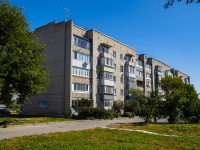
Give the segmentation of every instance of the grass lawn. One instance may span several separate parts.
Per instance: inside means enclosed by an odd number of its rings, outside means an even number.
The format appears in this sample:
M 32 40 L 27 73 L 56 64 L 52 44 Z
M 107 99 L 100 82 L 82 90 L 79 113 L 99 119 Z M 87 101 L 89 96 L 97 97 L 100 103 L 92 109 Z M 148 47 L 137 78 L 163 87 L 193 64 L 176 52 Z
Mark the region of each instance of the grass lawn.
M 199 137 L 166 137 L 157 135 L 153 135 L 141 133 L 134 131 L 133 132 L 107 129 L 96 128 L 96 129 L 85 130 L 79 131 L 74 131 L 59 133 L 55 133 L 38 135 L 16 138 L 8 139 L 0 141 L 0 149 L 5 150 L 3 149 L 9 150 L 13 149 L 18 150 L 18 149 L 45 150 L 45 149 L 52 150 L 56 150 L 56 149 L 60 150 L 64 149 L 65 150 L 156 150 L 154 149 L 161 150 L 159 149 L 166 150 L 183 150 L 187 149 L 198 150 L 200 147 Z
M 58 122 L 67 121 L 71 121 L 74 119 L 59 117 L 53 117 L 33 116 L 35 117 L 31 116 L 27 116 L 15 115 L 12 115 L 8 116 L 0 116 L 0 122 L 4 121 L 0 124 L 7 125 L 16 125 L 31 124 L 41 123 L 50 122 Z
M 157 133 L 170 135 L 187 136 L 198 136 L 200 139 L 200 124 L 166 124 L 156 123 L 158 124 L 153 123 L 149 124 L 139 123 L 134 123 L 130 124 L 117 124 L 109 126 L 109 127 L 116 128 L 132 129 L 135 130 L 144 130 Z

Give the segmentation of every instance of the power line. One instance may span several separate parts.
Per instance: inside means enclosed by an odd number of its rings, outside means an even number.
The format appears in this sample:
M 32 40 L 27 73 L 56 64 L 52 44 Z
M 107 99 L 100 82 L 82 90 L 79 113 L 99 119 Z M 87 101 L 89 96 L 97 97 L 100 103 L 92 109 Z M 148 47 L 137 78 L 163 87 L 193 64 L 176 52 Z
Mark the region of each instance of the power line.
M 183 61 L 175 60 L 176 59 L 171 59 L 163 57 L 157 56 L 151 54 L 145 53 L 147 55 L 151 56 L 155 58 L 158 57 L 156 58 L 161 58 L 167 60 L 174 61 L 180 63 L 188 64 L 193 65 L 200 65 L 200 64 L 195 63 L 191 63 Z M 140 52 L 141 54 L 143 53 L 141 52 Z
M 146 46 L 159 48 L 172 49 L 179 50 L 190 51 L 192 50 L 187 49 L 173 48 L 172 47 L 160 46 L 151 45 L 138 43 L 131 42 L 127 42 L 130 43 L 138 45 Z

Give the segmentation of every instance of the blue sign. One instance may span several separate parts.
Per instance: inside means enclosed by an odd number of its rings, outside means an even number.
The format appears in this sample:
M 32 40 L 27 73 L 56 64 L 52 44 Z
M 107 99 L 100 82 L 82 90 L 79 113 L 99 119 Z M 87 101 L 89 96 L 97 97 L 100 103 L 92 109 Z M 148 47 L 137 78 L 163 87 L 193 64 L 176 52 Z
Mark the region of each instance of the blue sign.
M 38 105 L 39 108 L 43 109 L 47 109 L 49 105 L 48 102 L 39 102 Z

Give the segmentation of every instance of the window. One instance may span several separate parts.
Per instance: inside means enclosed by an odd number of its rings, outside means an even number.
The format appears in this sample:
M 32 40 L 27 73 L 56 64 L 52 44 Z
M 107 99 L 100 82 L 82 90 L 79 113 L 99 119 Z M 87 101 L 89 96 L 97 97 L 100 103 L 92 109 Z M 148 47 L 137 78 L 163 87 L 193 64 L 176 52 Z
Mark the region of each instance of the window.
M 158 66 L 157 67 L 157 72 L 163 73 L 162 72 L 162 67 Z
M 124 92 L 122 88 L 120 91 L 121 95 L 124 95 Z
M 116 71 L 116 64 L 114 64 L 114 68 Z
M 113 57 L 116 58 L 116 51 L 113 51 Z
M 114 94 L 115 96 L 117 92 L 115 88 L 114 90 Z
M 101 93 L 101 88 L 99 87 L 97 87 L 97 93 Z
M 116 84 L 116 76 L 113 76 L 113 80 Z
M 129 83 L 136 83 L 136 78 L 132 77 L 129 77 Z
M 120 71 L 123 72 L 123 66 L 120 66 Z
M 137 70 L 136 71 L 136 75 L 143 77 L 143 71 Z
M 88 41 L 82 38 L 75 36 L 74 37 L 74 45 L 84 48 L 90 50 L 91 46 L 91 43 Z
M 108 53 L 108 48 L 104 47 L 102 47 L 103 52 Z
M 127 56 L 124 58 L 128 61 L 133 62 L 133 59 L 129 56 Z
M 90 63 L 90 56 L 85 54 L 74 51 L 73 50 L 72 57 L 74 59 L 75 59 L 86 62 Z
M 123 83 L 124 83 L 124 78 L 122 77 L 120 77 L 120 82 Z
M 146 78 L 151 79 L 151 74 L 150 73 L 146 73 Z
M 128 66 L 127 69 L 128 72 L 130 73 L 134 73 L 135 68 L 132 66 Z
M 113 100 L 104 100 L 104 106 L 107 107 L 111 107 L 113 104 Z
M 87 84 L 73 83 L 73 90 L 76 91 L 82 91 L 89 92 L 89 85 Z
M 162 77 L 160 74 L 158 77 L 159 82 L 160 80 L 161 82 Z
M 189 82 L 188 78 L 185 78 L 184 80 L 187 85 Z
M 113 94 L 114 90 L 114 87 L 112 86 L 102 86 L 101 91 L 103 93 Z
M 113 80 L 113 73 L 109 72 L 106 72 L 105 70 L 105 72 L 101 74 L 101 78 L 104 79 Z
M 105 65 L 109 66 L 113 66 L 113 62 L 115 62 L 113 60 L 109 58 L 105 58 Z
M 120 59 L 123 60 L 123 56 L 124 55 L 120 54 Z
M 146 82 L 146 86 L 147 88 L 151 88 L 151 83 L 150 82 Z
M 146 63 L 146 69 L 151 70 L 152 66 L 151 68 L 151 65 Z
M 75 75 L 87 77 L 91 77 L 91 75 L 90 70 L 77 67 L 74 67 L 73 65 L 72 72 L 73 70 L 72 74 Z
M 140 67 L 143 67 L 143 62 L 139 60 L 136 60 L 136 65 Z
M 172 73 L 168 70 L 166 70 L 165 73 L 166 76 L 172 76 Z
M 97 79 L 100 79 L 100 73 L 97 74 Z
M 150 97 L 151 93 L 150 91 L 147 91 L 146 94 L 147 97 Z

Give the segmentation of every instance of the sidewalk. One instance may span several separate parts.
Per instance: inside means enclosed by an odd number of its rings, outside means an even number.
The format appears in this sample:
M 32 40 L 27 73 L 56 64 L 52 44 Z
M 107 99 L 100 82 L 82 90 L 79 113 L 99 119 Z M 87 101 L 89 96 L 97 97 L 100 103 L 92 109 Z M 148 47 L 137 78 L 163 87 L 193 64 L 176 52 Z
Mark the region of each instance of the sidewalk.
M 54 122 L 38 124 L 32 125 L 33 124 L 26 125 L 10 126 L 7 128 L 0 128 L 0 141 L 1 139 L 10 138 L 24 136 L 39 134 L 57 132 L 64 132 L 72 130 L 82 130 L 92 128 L 101 127 L 105 127 L 110 124 L 121 123 L 128 123 L 139 122 L 143 122 L 143 119 L 142 119 L 138 117 L 133 117 L 135 118 L 122 118 L 110 120 L 82 120 L 78 121 L 62 122 Z

